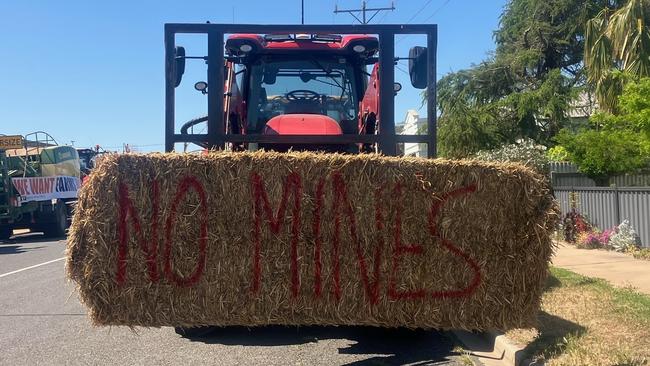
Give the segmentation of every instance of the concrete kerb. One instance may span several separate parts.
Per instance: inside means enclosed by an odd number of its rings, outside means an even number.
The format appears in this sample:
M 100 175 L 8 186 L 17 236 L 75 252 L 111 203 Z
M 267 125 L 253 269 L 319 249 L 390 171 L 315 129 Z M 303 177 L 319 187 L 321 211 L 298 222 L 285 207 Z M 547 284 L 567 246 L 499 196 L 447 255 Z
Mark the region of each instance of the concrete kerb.
M 463 345 L 465 350 L 478 358 L 480 362 L 487 366 L 528 366 L 529 362 L 524 358 L 524 347 L 513 344 L 503 333 L 495 331 L 477 333 L 461 330 L 453 330 L 453 334 Z

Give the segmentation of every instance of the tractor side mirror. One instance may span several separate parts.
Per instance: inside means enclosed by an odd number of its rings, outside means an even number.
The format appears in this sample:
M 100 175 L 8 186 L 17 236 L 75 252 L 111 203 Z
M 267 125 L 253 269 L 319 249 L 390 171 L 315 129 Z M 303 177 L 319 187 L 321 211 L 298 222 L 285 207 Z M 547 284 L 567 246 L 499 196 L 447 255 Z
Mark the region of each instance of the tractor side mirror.
M 263 83 L 264 83 L 268 85 L 272 85 L 276 83 L 278 70 L 270 67 L 266 67 L 263 72 Z M 302 80 L 305 82 L 307 81 Z
M 425 89 L 428 83 L 427 80 L 428 77 L 427 72 L 427 66 L 428 62 L 427 57 L 427 48 L 425 47 L 415 46 L 409 50 L 409 72 L 411 83 L 414 88 L 421 89 Z
M 185 69 L 185 58 L 186 54 L 185 52 L 185 48 L 181 46 L 177 46 L 175 49 L 173 69 L 173 75 L 174 87 L 178 87 L 180 85 Z

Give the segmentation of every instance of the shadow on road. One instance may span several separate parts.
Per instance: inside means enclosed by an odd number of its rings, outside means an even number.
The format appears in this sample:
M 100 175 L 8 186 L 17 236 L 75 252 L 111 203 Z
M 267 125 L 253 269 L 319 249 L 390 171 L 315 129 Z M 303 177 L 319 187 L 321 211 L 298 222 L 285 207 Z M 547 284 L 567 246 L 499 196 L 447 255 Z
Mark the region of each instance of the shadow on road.
M 33 243 L 48 242 L 65 240 L 67 237 L 48 237 L 41 233 L 35 232 L 36 233 L 31 233 L 16 235 L 8 240 L 0 240 L 0 245 L 5 244 L 14 244 Z
M 316 342 L 329 339 L 345 339 L 355 343 L 339 350 L 340 354 L 371 355 L 368 359 L 352 363 L 352 365 L 403 364 L 429 364 L 448 361 L 449 357 L 459 355 L 453 351 L 454 344 L 445 333 L 435 331 L 413 330 L 399 328 L 393 329 L 357 326 L 326 327 L 322 326 L 294 327 L 282 326 L 268 326 L 264 327 L 248 328 L 243 327 L 207 328 L 202 336 L 185 337 L 193 341 L 214 344 L 252 346 L 276 346 L 297 345 Z
M 0 243 L 0 255 L 7 254 L 18 254 L 30 251 L 44 248 L 44 246 L 32 247 L 26 247 L 19 245 L 1 245 Z

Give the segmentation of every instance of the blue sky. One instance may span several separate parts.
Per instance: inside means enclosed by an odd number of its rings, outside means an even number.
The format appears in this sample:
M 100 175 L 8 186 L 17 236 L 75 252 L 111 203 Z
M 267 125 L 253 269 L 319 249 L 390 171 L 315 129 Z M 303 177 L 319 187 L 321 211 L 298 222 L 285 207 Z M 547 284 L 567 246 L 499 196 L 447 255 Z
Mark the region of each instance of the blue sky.
M 122 1 L 59 1 L 1 0 L 0 5 L 0 36 L 2 47 L 0 62 L 0 134 L 25 134 L 38 130 L 49 132 L 62 144 L 74 143 L 77 147 L 89 147 L 97 144 L 116 151 L 124 142 L 137 146 L 140 151 L 155 151 L 164 149 L 164 75 L 163 24 L 173 22 L 196 22 L 229 23 L 234 21 L 238 23 L 269 24 L 300 23 L 300 0 L 179 1 L 157 0 Z M 439 24 L 438 76 L 480 62 L 494 47 L 492 33 L 496 28 L 506 0 L 419 0 L 415 1 L 395 0 L 396 11 L 379 15 L 373 22 L 380 20 L 382 24 L 427 22 Z M 305 22 L 315 24 L 352 23 L 353 19 L 347 14 L 332 14 L 336 2 L 340 8 L 359 7 L 361 0 L 305 0 Z M 202 95 L 191 91 L 196 65 L 189 65 L 183 90 L 179 90 L 178 120 L 187 119 L 204 114 Z M 396 102 L 396 120 L 402 120 L 406 109 L 419 107 L 419 94 L 409 88 L 405 74 L 397 70 L 396 77 L 405 87 Z M 398 42 L 398 52 L 406 56 L 408 48 L 418 41 L 416 36 Z M 188 54 L 202 52 L 199 40 L 187 39 Z M 390 0 L 370 0 L 367 6 L 387 6 Z

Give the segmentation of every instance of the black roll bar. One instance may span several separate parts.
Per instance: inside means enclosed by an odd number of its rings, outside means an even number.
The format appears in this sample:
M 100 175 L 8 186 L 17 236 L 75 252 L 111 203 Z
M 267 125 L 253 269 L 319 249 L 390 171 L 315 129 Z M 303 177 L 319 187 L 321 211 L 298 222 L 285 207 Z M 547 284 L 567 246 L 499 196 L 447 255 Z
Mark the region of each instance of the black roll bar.
M 436 75 L 437 25 L 431 24 L 387 25 L 368 24 L 362 25 L 266 25 L 244 24 L 190 24 L 172 23 L 165 25 L 165 148 L 166 152 L 174 151 L 174 143 L 188 143 L 207 142 L 210 148 L 224 149 L 227 142 L 247 142 L 297 144 L 311 143 L 318 144 L 378 143 L 379 151 L 385 155 L 393 156 L 397 154 L 397 143 L 427 143 L 428 158 L 437 157 Z M 379 135 L 346 134 L 337 136 L 311 135 L 306 136 L 256 135 L 225 134 L 224 105 L 224 35 L 241 33 L 266 34 L 314 34 L 318 33 L 337 34 L 377 34 L 379 38 L 379 64 L 381 123 Z M 397 34 L 421 34 L 427 37 L 428 66 L 427 71 L 427 135 L 396 135 L 395 131 L 393 86 L 394 82 L 395 38 Z M 175 40 L 177 34 L 208 34 L 208 53 L 207 57 L 208 73 L 208 105 L 207 134 L 176 134 L 175 129 L 175 88 L 174 84 Z

